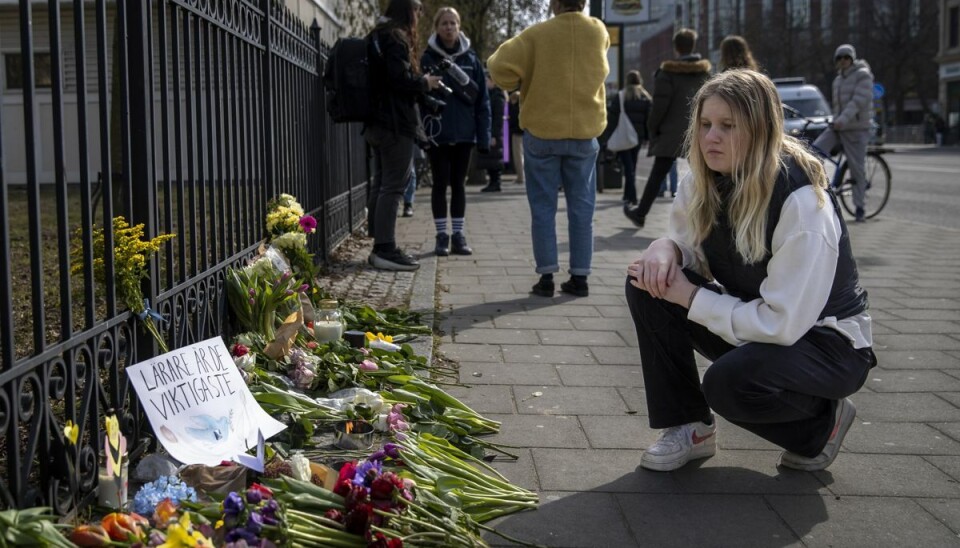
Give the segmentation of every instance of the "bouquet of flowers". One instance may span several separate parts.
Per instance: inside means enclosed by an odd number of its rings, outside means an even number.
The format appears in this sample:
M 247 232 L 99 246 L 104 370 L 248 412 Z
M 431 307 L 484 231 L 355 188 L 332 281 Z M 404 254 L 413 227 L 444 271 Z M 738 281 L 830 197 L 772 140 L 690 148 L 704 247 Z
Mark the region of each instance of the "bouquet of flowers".
M 306 236 L 316 231 L 317 221 L 313 216 L 305 215 L 303 208 L 291 194 L 282 194 L 269 202 L 266 218 L 266 226 L 270 244 L 281 250 L 296 271 L 311 283 L 315 277 L 315 269 L 312 256 L 306 249 Z
M 251 547 L 255 546 L 265 548 L 284 545 L 285 541 L 284 532 L 285 527 L 283 508 L 273 496 L 272 491 L 266 487 L 255 483 L 243 494 L 231 491 L 222 502 L 222 521 L 217 523 L 218 535 L 222 533 L 227 546 L 242 545 L 240 541 Z

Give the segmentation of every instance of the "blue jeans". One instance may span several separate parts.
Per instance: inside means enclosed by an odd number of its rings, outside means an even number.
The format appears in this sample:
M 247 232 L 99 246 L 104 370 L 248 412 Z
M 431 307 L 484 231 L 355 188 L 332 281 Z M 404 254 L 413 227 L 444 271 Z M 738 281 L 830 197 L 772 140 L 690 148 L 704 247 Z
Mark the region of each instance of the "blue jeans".
M 559 190 L 563 188 L 567 206 L 570 259 L 570 275 L 590 275 L 593 246 L 593 216 L 595 208 L 596 177 L 595 166 L 599 146 L 596 139 L 564 139 L 554 140 L 540 139 L 525 131 L 523 139 L 524 170 L 528 202 L 531 210 L 531 233 L 537 273 L 543 274 L 559 272 L 558 248 L 556 233 L 556 220 Z
M 414 202 L 417 185 L 416 170 L 414 170 L 406 189 L 404 193 L 404 205 L 412 205 Z
M 675 195 L 677 191 L 678 179 L 677 164 L 675 161 L 671 168 L 669 173 L 670 189 L 671 193 Z M 666 179 L 661 183 L 659 191 L 661 195 L 667 190 L 666 185 Z

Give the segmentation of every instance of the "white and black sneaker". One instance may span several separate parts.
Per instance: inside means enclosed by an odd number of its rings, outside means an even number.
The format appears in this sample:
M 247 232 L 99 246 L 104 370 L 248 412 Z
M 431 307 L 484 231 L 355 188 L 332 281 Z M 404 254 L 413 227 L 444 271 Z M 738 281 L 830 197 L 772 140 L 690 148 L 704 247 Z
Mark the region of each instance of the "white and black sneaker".
M 825 446 L 819 455 L 811 458 L 802 456 L 785 450 L 781 455 L 779 465 L 784 467 L 806 471 L 816 471 L 823 470 L 830 466 L 838 454 L 843 441 L 856 416 L 856 408 L 851 400 L 846 398 L 839 400 L 835 414 L 834 426 Z
M 660 471 L 673 471 L 683 466 L 689 461 L 713 456 L 716 452 L 716 420 L 712 424 L 708 425 L 702 422 L 695 422 L 665 429 L 661 431 L 659 439 L 644 452 L 641 459 L 641 467 L 651 470 Z
M 398 248 L 388 251 L 372 251 L 368 258 L 368 263 L 375 268 L 384 270 L 401 271 L 410 271 L 417 270 L 420 265 L 418 261 Z

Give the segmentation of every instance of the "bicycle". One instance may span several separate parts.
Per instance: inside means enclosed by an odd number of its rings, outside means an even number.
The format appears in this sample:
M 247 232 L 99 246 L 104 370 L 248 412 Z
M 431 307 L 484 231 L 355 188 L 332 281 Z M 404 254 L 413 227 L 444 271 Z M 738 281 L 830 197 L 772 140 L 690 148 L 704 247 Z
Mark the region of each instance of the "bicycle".
M 881 146 L 868 145 L 864 168 L 867 188 L 864 198 L 864 217 L 869 219 L 879 214 L 888 202 L 892 185 L 891 170 L 882 155 L 891 151 Z M 856 216 L 856 207 L 853 201 L 853 187 L 857 182 L 848 175 L 848 165 L 841 146 L 839 150 L 825 151 L 813 146 L 812 142 L 808 141 L 809 148 L 825 162 L 833 167 L 827 167 L 828 172 L 832 169 L 833 173 L 828 188 L 839 200 L 845 211 L 852 216 Z M 800 133 L 801 139 L 811 124 L 822 122 L 804 116 L 798 111 L 787 105 L 783 105 L 784 110 L 796 117 L 803 118 L 805 123 Z

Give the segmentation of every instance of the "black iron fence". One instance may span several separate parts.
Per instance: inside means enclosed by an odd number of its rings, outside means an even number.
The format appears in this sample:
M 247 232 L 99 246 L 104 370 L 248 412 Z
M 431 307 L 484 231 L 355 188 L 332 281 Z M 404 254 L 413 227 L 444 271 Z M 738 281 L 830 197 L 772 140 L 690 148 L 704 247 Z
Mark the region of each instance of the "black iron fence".
M 156 0 L 148 1 L 20 0 L 19 6 L 0 6 L 0 46 L 4 46 L 0 93 L 0 164 L 0 508 L 51 505 L 62 514 L 89 499 L 95 491 L 104 416 L 115 412 L 136 456 L 156 443 L 123 370 L 157 351 L 155 344 L 116 299 L 111 221 L 118 214 L 145 226 L 147 236 L 176 233 L 149 265 L 151 281 L 142 286 L 151 306 L 163 316 L 162 331 L 171 349 L 227 332 L 224 271 L 254 254 L 263 237 L 266 201 L 281 192 L 291 193 L 321 222 L 319 234 L 311 237 L 310 249 L 322 258 L 362 222 L 368 175 L 366 148 L 356 126 L 333 126 L 325 114 L 320 77 L 327 49 L 321 42 L 318 24 L 308 29 L 277 0 Z M 94 229 L 105 228 L 104 284 L 95 281 Z M 76 446 L 66 442 L 62 431 L 67 420 L 80 426 Z

